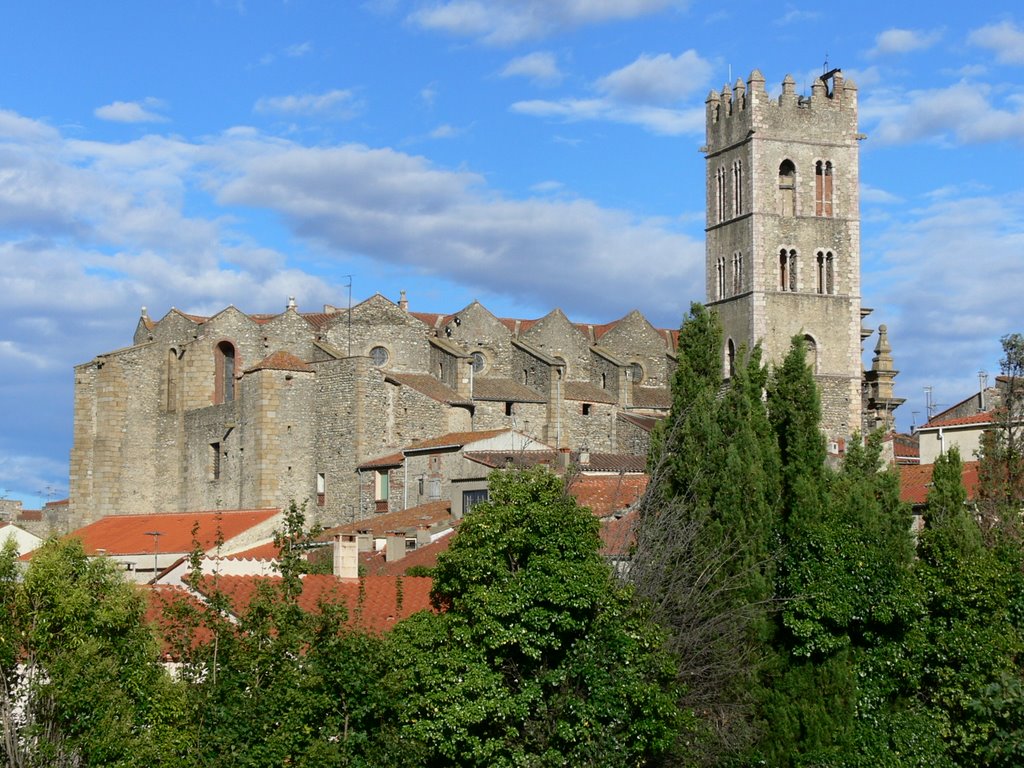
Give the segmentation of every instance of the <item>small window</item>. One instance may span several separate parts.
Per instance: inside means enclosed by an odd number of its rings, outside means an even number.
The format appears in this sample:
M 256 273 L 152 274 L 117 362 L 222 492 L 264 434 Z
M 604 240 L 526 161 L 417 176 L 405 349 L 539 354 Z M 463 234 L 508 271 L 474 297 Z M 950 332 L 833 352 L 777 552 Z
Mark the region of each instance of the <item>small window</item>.
M 779 289 L 782 291 L 796 291 L 797 287 L 797 254 L 794 248 L 788 250 L 784 248 L 779 250 Z
M 389 473 L 385 470 L 379 470 L 375 472 L 375 501 L 388 501 L 389 497 Z
M 375 367 L 383 367 L 389 361 L 389 352 L 384 346 L 374 346 L 369 353 Z
M 583 403 L 582 406 L 581 412 L 583 416 L 591 416 L 591 411 L 592 405 L 589 403 Z
M 211 470 L 210 474 L 212 480 L 219 480 L 221 475 L 221 446 L 220 442 L 210 443 L 211 453 Z
M 514 409 L 512 401 L 505 401 L 505 415 L 510 417 L 514 415 Z
M 730 338 L 727 343 L 727 373 L 730 379 L 735 375 L 736 357 L 736 349 L 734 341 Z
M 644 378 L 644 370 L 641 364 L 637 362 L 633 362 L 629 367 L 631 378 L 634 383 L 639 384 L 643 382 Z
M 818 161 L 815 166 L 815 212 L 817 216 L 829 217 L 833 216 L 833 170 L 831 161 Z
M 732 291 L 734 295 L 741 293 L 743 289 L 743 257 L 741 252 L 738 251 L 733 254 L 732 271 Z
M 818 373 L 818 351 L 816 341 L 810 336 L 805 334 L 804 338 L 806 353 L 806 361 L 812 373 Z
M 475 350 L 471 355 L 472 363 L 472 369 L 474 373 L 480 373 L 486 368 L 486 359 L 483 353 Z
M 481 489 L 479 490 L 471 490 L 463 491 L 462 498 L 462 509 L 463 515 L 468 513 L 478 504 L 488 500 L 488 489 Z
M 316 490 L 317 506 L 324 506 L 326 497 L 326 482 L 325 473 L 317 473 L 316 480 Z
M 724 221 L 726 217 L 725 212 L 725 203 L 726 199 L 725 186 L 725 178 L 726 172 L 723 166 L 716 171 L 716 220 L 719 224 Z
M 725 286 L 726 282 L 725 269 L 725 261 L 724 257 L 719 257 L 716 261 L 716 299 L 723 299 L 725 296 Z
M 607 389 L 607 374 L 605 373 L 601 373 L 601 386 L 602 390 Z
M 743 173 L 741 160 L 735 160 L 732 167 L 733 173 L 733 194 L 734 216 L 738 216 L 742 214 L 743 197 L 742 193 L 743 185 Z
M 437 500 L 441 498 L 441 483 L 440 478 L 428 478 L 428 495 L 427 493 L 428 500 Z
M 236 352 L 234 345 L 227 341 L 223 341 L 218 344 L 215 353 L 215 402 L 224 403 L 233 401 L 235 393 L 235 374 Z
M 795 215 L 795 207 L 796 171 L 794 163 L 787 159 L 780 163 L 778 181 L 778 213 L 782 216 L 791 217 Z

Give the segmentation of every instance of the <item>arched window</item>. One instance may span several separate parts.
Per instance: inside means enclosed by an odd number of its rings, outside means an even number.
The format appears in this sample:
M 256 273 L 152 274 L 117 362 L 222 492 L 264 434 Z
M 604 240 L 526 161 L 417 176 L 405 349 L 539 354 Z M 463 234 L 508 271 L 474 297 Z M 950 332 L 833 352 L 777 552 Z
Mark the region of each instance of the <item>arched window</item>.
M 734 216 L 738 216 L 742 214 L 743 195 L 742 193 L 743 185 L 742 160 L 735 160 L 732 167 L 733 173 L 733 209 Z
M 223 341 L 218 344 L 215 353 L 215 402 L 224 403 L 233 401 L 235 396 L 236 349 L 230 341 Z
M 815 212 L 817 216 L 833 217 L 833 169 L 831 161 L 819 161 L 815 164 Z
M 632 381 L 636 384 L 642 383 L 644 379 L 644 370 L 642 366 L 639 362 L 632 362 L 629 367 Z
M 835 282 L 835 255 L 830 251 L 825 254 L 825 292 L 830 295 L 836 293 Z
M 816 255 L 815 265 L 816 287 L 816 293 L 823 294 L 826 292 L 825 261 L 825 256 L 824 252 L 819 250 Z
M 167 361 L 166 382 L 166 411 L 171 412 L 176 410 L 177 389 L 178 375 L 178 361 L 177 350 L 171 347 L 168 351 Z
M 782 291 L 796 291 L 797 287 L 797 253 L 795 249 L 788 249 L 782 248 L 779 252 L 779 289 Z
M 726 348 L 727 357 L 726 361 L 727 367 L 727 374 L 730 379 L 735 375 L 736 355 L 736 349 L 734 341 L 730 338 L 727 342 L 727 350 Z
M 818 349 L 815 340 L 809 335 L 805 335 L 804 338 L 806 354 L 805 359 L 812 373 L 818 373 Z
M 480 373 L 486 368 L 486 359 L 483 353 L 479 351 L 475 351 L 471 354 L 472 364 L 472 369 L 474 373 Z
M 606 390 L 607 386 L 607 374 L 605 373 L 601 373 L 601 388 Z
M 737 251 L 733 254 L 732 273 L 732 291 L 734 295 L 742 292 L 743 288 L 743 257 L 742 252 Z
M 726 172 L 724 167 L 720 167 L 716 172 L 716 220 L 719 224 L 725 220 L 725 176 Z
M 726 281 L 725 274 L 725 261 L 724 257 L 719 257 L 716 261 L 716 299 L 723 299 L 725 296 L 725 285 Z
M 778 182 L 778 211 L 781 216 L 793 217 L 795 213 L 796 168 L 793 162 L 787 159 L 780 164 Z

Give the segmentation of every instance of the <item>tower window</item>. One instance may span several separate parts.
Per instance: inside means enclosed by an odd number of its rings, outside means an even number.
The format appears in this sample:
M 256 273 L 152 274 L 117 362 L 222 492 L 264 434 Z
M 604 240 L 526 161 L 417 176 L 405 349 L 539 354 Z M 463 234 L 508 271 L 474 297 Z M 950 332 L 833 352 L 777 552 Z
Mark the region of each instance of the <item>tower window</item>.
M 778 183 L 778 215 L 790 217 L 795 215 L 795 195 L 796 171 L 794 163 L 787 159 L 780 163 Z
M 725 261 L 724 257 L 719 257 L 716 261 L 716 299 L 721 299 L 725 297 L 725 286 L 726 282 L 725 275 Z
M 816 290 L 818 294 L 835 294 L 835 286 L 834 265 L 835 259 L 834 254 L 830 251 L 818 251 L 816 255 Z
M 719 224 L 725 220 L 725 167 L 720 167 L 716 173 L 716 220 Z
M 743 197 L 742 193 L 743 185 L 742 160 L 735 160 L 732 167 L 733 175 L 733 200 L 734 216 L 738 216 L 742 213 Z
M 782 291 L 796 291 L 797 287 L 797 253 L 795 249 L 786 249 L 784 248 L 779 250 L 779 289 Z
M 735 375 L 736 353 L 735 342 L 730 338 L 727 343 L 727 373 L 730 379 Z
M 806 351 L 806 355 L 805 359 L 813 374 L 818 372 L 818 351 L 816 342 L 811 336 L 805 335 L 804 339 Z
M 583 403 L 581 409 L 581 413 L 583 416 L 587 416 L 591 415 L 591 407 L 592 407 L 590 403 Z
M 177 393 L 178 369 L 178 358 L 176 349 L 170 348 L 168 351 L 167 363 L 166 390 L 166 411 L 170 412 L 175 411 L 176 407 Z
M 831 161 L 819 161 L 815 164 L 815 212 L 817 216 L 833 217 L 833 169 Z
M 235 373 L 236 351 L 234 345 L 227 341 L 221 341 L 215 351 L 215 402 L 224 403 L 233 401 L 235 393 Z
M 742 252 L 737 251 L 733 254 L 732 273 L 732 291 L 734 295 L 743 291 L 743 257 Z
M 218 441 L 210 444 L 211 452 L 211 465 L 210 476 L 212 480 L 219 480 L 221 475 L 221 445 Z

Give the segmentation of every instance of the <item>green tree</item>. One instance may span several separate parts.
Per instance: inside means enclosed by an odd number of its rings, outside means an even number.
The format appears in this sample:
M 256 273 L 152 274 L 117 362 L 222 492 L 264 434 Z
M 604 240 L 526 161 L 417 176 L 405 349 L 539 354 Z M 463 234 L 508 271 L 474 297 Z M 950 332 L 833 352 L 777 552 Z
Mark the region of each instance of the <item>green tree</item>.
M 78 539 L 48 542 L 34 553 L 29 566 L 22 576 L 12 548 L 5 548 L 0 556 L 0 706 L 3 716 L 3 737 L 0 752 L 9 766 L 134 765 L 138 759 L 154 760 L 173 725 L 166 720 L 177 711 L 174 687 L 161 668 L 154 637 L 144 621 L 145 607 L 143 592 L 124 581 L 121 570 L 109 559 L 87 557 Z
M 601 556 L 595 518 L 566 494 L 562 479 L 541 468 L 520 472 L 494 472 L 490 479 L 490 500 L 475 507 L 462 523 L 449 551 L 439 558 L 432 597 L 442 614 L 420 614 L 394 630 L 395 677 L 406 687 L 400 706 L 403 743 L 419 746 L 422 766 L 466 766 L 643 765 L 672 747 L 679 718 L 672 693 L 674 666 L 662 649 L 663 636 L 632 600 L 629 590 L 616 586 Z

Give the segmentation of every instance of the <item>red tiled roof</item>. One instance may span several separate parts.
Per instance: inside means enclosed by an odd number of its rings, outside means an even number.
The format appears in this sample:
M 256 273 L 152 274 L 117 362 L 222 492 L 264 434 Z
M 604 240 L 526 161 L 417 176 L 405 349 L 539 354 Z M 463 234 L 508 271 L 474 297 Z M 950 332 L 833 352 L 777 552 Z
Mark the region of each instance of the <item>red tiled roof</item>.
M 902 501 L 916 506 L 925 504 L 932 482 L 933 464 L 900 465 L 900 496 Z M 972 461 L 963 463 L 962 479 L 968 499 L 974 499 L 977 490 L 978 480 L 978 462 Z
M 530 388 L 509 378 L 490 378 L 480 377 L 473 380 L 473 400 L 543 403 L 545 398 Z
M 319 541 L 331 541 L 335 535 L 345 533 L 355 533 L 367 530 L 376 536 L 383 536 L 389 531 L 405 531 L 414 530 L 422 526 L 431 526 L 451 519 L 451 503 L 447 500 L 440 500 L 397 511 L 379 514 L 326 530 L 318 537 Z
M 636 513 L 634 509 L 620 516 L 611 516 L 602 519 L 599 532 L 602 542 L 602 554 L 607 557 L 626 554 L 633 543 L 635 534 L 634 527 Z
M 410 568 L 418 566 L 432 568 L 436 566 L 438 556 L 449 548 L 455 534 L 450 533 L 429 544 L 407 552 L 403 559 L 387 562 L 383 551 L 374 554 L 379 555 L 366 564 L 370 574 L 397 576 L 404 575 Z
M 315 370 L 296 356 L 286 351 L 281 350 L 273 353 L 245 371 L 248 373 L 263 370 L 272 370 L 305 372 L 312 372 Z
M 390 380 L 409 387 L 439 402 L 450 404 L 470 404 L 469 400 L 461 396 L 454 390 L 441 382 L 433 376 L 428 374 L 397 373 L 389 372 L 385 376 Z
M 619 413 L 618 418 L 634 425 L 647 432 L 651 432 L 658 422 L 662 421 L 664 417 L 660 416 L 653 416 L 625 413 Z
M 453 432 L 416 442 L 406 448 L 406 452 L 432 448 L 449 447 L 460 447 L 475 442 L 492 438 L 511 431 L 506 428 L 500 429 L 481 431 Z
M 941 427 L 958 426 L 992 423 L 994 416 L 993 412 L 989 411 L 963 417 L 929 421 L 918 429 L 929 429 Z
M 648 485 L 648 476 L 644 475 L 577 475 L 570 484 L 568 490 L 581 506 L 588 507 L 597 517 L 605 517 L 633 506 L 642 496 Z
M 672 402 L 672 397 L 668 388 L 652 388 L 633 385 L 633 403 L 634 407 L 665 409 L 671 408 Z
M 357 470 L 362 470 L 393 467 L 400 466 L 404 461 L 404 455 L 401 451 L 367 461 L 357 466 Z
M 564 399 L 574 401 L 581 401 L 595 403 L 615 403 L 616 399 L 608 391 L 588 382 L 578 382 L 568 381 L 564 383 Z
M 239 552 L 236 552 L 225 556 L 226 559 L 247 559 L 267 561 L 276 560 L 280 554 L 280 548 L 271 541 L 260 544 Z
M 377 633 L 389 630 L 399 621 L 419 611 L 432 608 L 429 597 L 433 579 L 422 577 L 368 576 L 355 579 L 339 579 L 331 575 L 307 575 L 302 578 L 303 589 L 297 604 L 308 613 L 317 613 L 321 604 L 344 605 L 348 610 L 348 622 L 350 626 Z M 197 586 L 201 594 L 210 595 L 215 585 L 227 597 L 235 614 L 244 613 L 255 596 L 260 585 L 264 583 L 275 585 L 281 582 L 280 577 L 236 576 L 218 576 L 215 583 L 213 576 L 204 576 Z
M 195 539 L 205 552 L 217 546 L 218 534 L 227 541 L 279 514 L 279 509 L 256 510 L 216 511 L 142 515 L 114 515 L 105 517 L 73 532 L 68 537 L 80 538 L 87 554 L 94 555 L 103 550 L 109 555 L 150 554 L 154 552 L 154 537 L 147 532 L 160 531 L 157 548 L 162 553 L 184 553 L 193 550 L 193 527 L 198 524 Z

